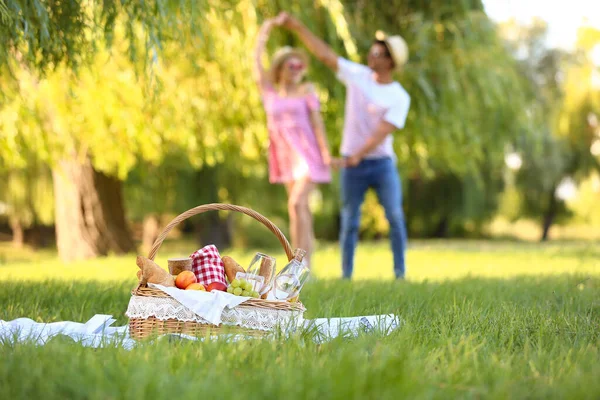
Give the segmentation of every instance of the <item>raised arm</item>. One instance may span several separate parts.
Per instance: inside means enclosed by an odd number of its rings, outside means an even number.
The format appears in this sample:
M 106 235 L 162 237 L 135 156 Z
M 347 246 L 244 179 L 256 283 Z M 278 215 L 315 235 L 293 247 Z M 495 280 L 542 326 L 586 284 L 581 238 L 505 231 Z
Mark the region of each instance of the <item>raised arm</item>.
M 291 31 L 295 32 L 304 44 L 314 56 L 335 72 L 338 70 L 338 56 L 329 45 L 328 45 L 321 39 L 315 35 L 300 21 L 291 15 L 285 12 L 278 14 L 277 21 Z
M 271 85 L 270 79 L 263 66 L 261 60 L 262 54 L 264 53 L 270 32 L 274 24 L 274 19 L 266 19 L 263 23 L 258 33 L 257 43 L 255 47 L 254 62 L 254 76 L 257 83 L 260 87 Z

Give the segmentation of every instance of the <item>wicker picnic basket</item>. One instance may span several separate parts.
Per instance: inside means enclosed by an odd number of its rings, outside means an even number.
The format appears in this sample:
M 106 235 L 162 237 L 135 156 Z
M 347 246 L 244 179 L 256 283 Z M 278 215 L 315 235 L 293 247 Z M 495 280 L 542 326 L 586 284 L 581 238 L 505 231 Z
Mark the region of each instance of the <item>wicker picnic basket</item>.
M 225 308 L 221 316 L 222 322 L 219 326 L 210 323 L 161 290 L 138 284 L 133 290 L 126 314 L 129 318 L 129 335 L 135 339 L 142 339 L 151 335 L 160 334 L 176 333 L 200 336 L 224 333 L 241 334 L 260 336 L 267 334 L 274 330 L 277 326 L 281 326 L 301 320 L 305 309 L 300 301 L 292 302 L 257 299 L 253 298 L 231 309 Z M 264 225 L 275 235 L 283 247 L 289 261 L 293 258 L 292 249 L 288 241 L 278 227 L 265 217 L 253 210 L 240 206 L 228 204 L 213 203 L 199 206 L 191 209 L 179 215 L 168 224 L 160 234 L 154 243 L 147 258 L 153 260 L 167 235 L 176 225 L 192 216 L 209 211 L 234 211 L 248 215 Z

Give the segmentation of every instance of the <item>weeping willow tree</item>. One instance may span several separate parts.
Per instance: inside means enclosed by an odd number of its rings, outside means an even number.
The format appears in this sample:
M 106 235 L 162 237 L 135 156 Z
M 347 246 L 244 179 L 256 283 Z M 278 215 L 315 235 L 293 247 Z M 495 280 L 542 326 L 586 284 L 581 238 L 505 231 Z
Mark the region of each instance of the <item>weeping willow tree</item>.
M 591 117 L 600 111 L 600 100 L 598 87 L 594 88 L 593 79 L 595 68 L 589 57 L 590 50 L 600 41 L 597 29 L 581 28 L 575 51 L 570 53 L 557 49 L 547 48 L 544 42 L 547 29 L 545 22 L 537 20 L 529 26 L 519 26 L 513 23 L 503 27 L 515 54 L 521 53 L 520 69 L 527 86 L 527 94 L 531 99 L 528 117 L 534 127 L 531 135 L 524 136 L 514 143 L 513 149 L 522 154 L 523 164 L 518 171 L 509 173 L 509 182 L 504 200 L 505 215 L 535 218 L 541 221 L 541 240 L 548 240 L 551 226 L 556 222 L 565 221 L 569 215 L 564 199 L 557 197 L 557 188 L 565 178 L 572 178 L 578 183 L 588 177 L 591 171 L 598 168 L 598 159 L 590 152 L 594 141 L 594 129 L 590 125 Z
M 8 223 L 13 233 L 13 245 L 18 248 L 26 244 L 36 247 L 49 244 L 44 236 L 42 230 L 54 222 L 52 182 L 50 170 L 45 165 L 37 164 L 21 169 L 14 169 L 0 174 L 0 202 L 5 206 L 3 212 L 7 217 Z
M 600 132 L 597 121 L 600 117 L 600 68 L 592 59 L 592 51 L 600 49 L 600 30 L 587 26 L 581 28 L 578 33 L 577 46 L 579 53 L 579 62 L 567 71 L 565 82 L 565 94 L 564 105 L 559 116 L 557 133 L 559 137 L 564 138 L 568 143 L 573 153 L 567 168 L 567 173 L 579 181 L 588 177 L 591 171 L 600 171 L 600 159 L 597 153 L 592 150 L 593 146 L 600 138 Z
M 15 96 L 13 101 L 2 105 L 0 112 L 0 201 L 4 209 L 0 214 L 0 219 L 8 223 L 13 233 L 13 242 L 16 247 L 21 247 L 25 243 L 36 246 L 44 243 L 44 239 L 40 235 L 40 230 L 54 221 L 53 208 L 54 204 L 53 199 L 51 172 L 47 164 L 37 156 L 44 146 L 38 141 L 33 142 L 28 145 L 28 136 L 37 126 L 37 121 L 31 119 L 33 102 L 31 98 Z M 15 134 L 14 129 L 17 125 L 22 134 Z M 7 84 L 3 94 L 7 94 Z
M 159 48 L 165 40 L 179 40 L 177 26 L 183 24 L 189 25 L 194 23 L 196 13 L 203 13 L 206 2 L 190 2 L 170 0 L 155 0 L 142 2 L 106 0 L 101 2 L 46 0 L 21 1 L 17 0 L 1 0 L 0 5 L 0 34 L 3 39 L 0 45 L 0 67 L 9 67 L 14 60 L 19 60 L 20 66 L 26 66 L 38 73 L 43 74 L 64 65 L 70 69 L 86 66 L 93 62 L 98 50 L 112 45 L 116 27 L 120 24 L 125 28 L 127 52 L 131 61 L 136 62 L 147 58 L 149 50 Z M 143 34 L 140 48 L 140 30 Z
M 29 104 L 21 119 L 1 121 L 0 153 L 8 169 L 38 159 L 53 168 L 58 246 L 63 258 L 79 258 L 130 250 L 133 243 L 125 219 L 122 182 L 127 180 L 129 216 L 141 218 L 147 213 L 177 211 L 202 202 L 227 201 L 247 204 L 263 212 L 285 215 L 284 190 L 267 184 L 266 151 L 268 145 L 265 119 L 257 89 L 252 79 L 252 50 L 261 21 L 280 12 L 280 2 L 240 0 L 221 2 L 105 2 L 98 4 L 71 2 L 3 2 L 1 31 L 7 39 L 0 46 L 0 65 L 12 90 L 10 98 L 27 98 Z M 411 193 L 421 194 L 409 199 L 410 217 L 422 220 L 423 230 L 452 218 L 479 218 L 490 209 L 506 143 L 528 133 L 523 118 L 524 103 L 512 59 L 497 39 L 495 28 L 483 13 L 480 2 L 358 2 L 345 5 L 338 0 L 300 1 L 288 7 L 342 55 L 361 62 L 376 28 L 403 34 L 411 47 L 411 62 L 404 75 L 398 77 L 413 97 L 412 108 L 407 125 L 395 141 L 404 176 L 411 177 Z M 335 155 L 340 141 L 344 90 L 328 70 L 314 62 L 308 77 L 317 84 L 330 141 Z M 324 188 L 324 208 L 332 214 L 337 208 L 335 184 Z M 278 30 L 269 44 L 270 51 L 283 44 L 298 44 L 293 36 Z M 210 226 L 223 222 L 220 215 Z M 4 104 L 13 104 L 5 95 Z
M 172 32 L 160 42 L 142 20 L 135 23 L 125 7 L 126 16 L 105 26 L 110 33 L 97 40 L 82 69 L 76 54 L 82 49 L 74 48 L 72 53 L 59 54 L 61 65 L 41 64 L 23 57 L 9 61 L 12 77 L 16 79 L 11 99 L 28 98 L 27 108 L 17 101 L 6 101 L 7 108 L 16 108 L 24 113 L 19 119 L 0 122 L 7 135 L 3 139 L 8 167 L 15 169 L 19 163 L 26 165 L 38 158 L 52 166 L 56 204 L 56 224 L 58 248 L 63 259 L 85 258 L 112 252 L 126 252 L 132 248 L 131 236 L 125 221 L 121 182 L 130 175 L 131 199 L 140 200 L 130 214 L 161 212 L 182 206 L 180 199 L 196 196 L 196 201 L 225 201 L 236 198 L 244 187 L 231 180 L 232 175 L 245 181 L 257 175 L 263 176 L 267 168 L 255 166 L 266 148 L 264 124 L 252 121 L 260 110 L 258 93 L 247 94 L 253 86 L 250 76 L 250 59 L 240 63 L 239 54 L 252 46 L 254 38 L 244 29 L 258 29 L 257 14 L 249 18 L 246 11 L 252 11 L 252 2 L 241 2 L 236 13 L 231 14 L 226 6 L 206 9 L 202 16 L 192 13 L 181 19 L 173 18 L 163 25 L 161 33 Z M 213 29 L 230 33 L 221 37 L 210 34 Z M 184 182 L 171 178 L 175 174 L 183 176 Z M 205 32 L 197 29 L 196 22 L 202 22 Z M 96 26 L 84 26 L 93 32 Z M 137 53 L 143 58 L 131 60 Z M 66 45 L 80 45 L 66 41 Z M 169 160 L 175 160 L 172 169 Z M 178 16 L 182 10 L 173 13 Z
M 479 2 L 457 2 L 451 6 L 416 4 L 389 15 L 373 12 L 385 8 L 382 1 L 343 5 L 339 1 L 320 0 L 315 8 L 291 5 L 291 10 L 316 33 L 327 40 L 339 53 L 356 61 L 362 62 L 377 28 L 402 34 L 410 43 L 411 61 L 404 74 L 398 77 L 414 98 L 406 129 L 399 134 L 395 141 L 404 176 L 410 176 L 408 214 L 413 233 L 446 234 L 452 224 L 462 226 L 469 220 L 479 223 L 493 213 L 502 185 L 505 145 L 532 133 L 524 112 L 529 100 L 524 93 L 516 63 L 497 36 L 496 29 L 486 17 Z M 201 56 L 194 61 L 204 74 L 197 77 L 196 87 L 210 103 L 207 113 L 198 115 L 218 137 L 219 146 L 213 150 L 226 156 L 218 158 L 212 173 L 228 195 L 219 197 L 215 189 L 213 200 L 242 200 L 272 214 L 279 205 L 282 215 L 286 213 L 283 196 L 269 196 L 274 202 L 265 203 L 261 194 L 273 189 L 261 186 L 259 190 L 248 190 L 243 186 L 224 183 L 242 174 L 244 181 L 266 181 L 266 136 L 264 119 L 257 91 L 251 78 L 251 50 L 261 20 L 276 13 L 277 5 L 265 1 L 258 7 L 251 2 L 238 1 L 226 11 L 214 9 L 203 18 L 204 39 L 196 45 Z M 344 88 L 323 65 L 313 61 L 308 79 L 315 82 L 322 100 L 327 132 L 335 155 L 341 140 Z M 325 202 L 317 221 L 324 220 L 321 226 L 335 225 L 335 214 L 339 208 L 336 184 L 321 188 Z M 364 230 L 384 231 L 383 214 L 371 195 L 366 205 Z M 279 30 L 270 42 L 270 51 L 283 44 L 299 45 L 294 36 Z M 165 63 L 179 63 L 174 56 L 165 56 Z M 332 238 L 336 237 L 335 230 L 325 228 Z M 242 158 L 232 159 L 228 154 L 243 154 Z M 253 193 L 258 193 L 258 199 L 251 198 Z M 234 144 L 227 140 L 236 137 Z
M 202 10 L 193 3 L 169 1 L 133 2 L 106 1 L 99 3 L 76 1 L 7 1 L 0 3 L 0 33 L 3 39 L 0 45 L 0 65 L 4 86 L 2 101 L 5 108 L 16 108 L 24 112 L 16 121 L 7 118 L 0 122 L 3 131 L 1 156 L 5 160 L 4 169 L 10 173 L 41 161 L 51 166 L 54 185 L 57 244 L 61 257 L 66 260 L 85 258 L 116 252 L 127 252 L 134 247 L 125 218 L 121 182 L 136 162 L 136 154 L 156 160 L 156 150 L 146 151 L 157 142 L 146 145 L 142 142 L 148 109 L 140 83 L 147 79 L 148 62 L 166 40 L 178 40 L 178 27 L 182 22 L 192 27 L 194 12 Z M 127 55 L 128 64 L 124 71 L 118 67 L 124 63 L 119 59 L 121 54 Z M 105 65 L 109 50 L 118 60 Z M 26 99 L 29 104 L 18 106 L 18 97 Z M 130 77 L 133 70 L 140 81 Z
M 519 25 L 513 22 L 506 23 L 501 29 L 513 53 L 518 59 L 522 78 L 525 84 L 526 94 L 530 99 L 528 110 L 528 117 L 533 127 L 531 135 L 522 137 L 510 147 L 522 156 L 523 166 L 514 171 L 507 170 L 506 176 L 507 184 L 502 201 L 501 214 L 511 220 L 528 217 L 542 220 L 542 237 L 546 238 L 550 227 L 555 220 L 565 216 L 566 210 L 563 203 L 555 197 L 555 191 L 564 174 L 567 152 L 564 144 L 556 134 L 556 127 L 564 96 L 564 91 L 561 78 L 573 59 L 572 55 L 562 50 L 549 48 L 545 44 L 547 29 L 546 22 L 535 18 L 530 25 Z
M 532 135 L 531 126 L 525 114 L 529 101 L 515 61 L 498 35 L 496 26 L 486 17 L 481 1 L 397 1 L 358 1 L 344 6 L 352 38 L 355 37 L 361 62 L 377 28 L 402 35 L 407 39 L 410 50 L 410 61 L 404 73 L 397 77 L 413 98 L 406 126 L 396 137 L 395 144 L 407 198 L 407 218 L 412 234 L 442 236 L 467 230 L 478 230 L 483 222 L 495 212 L 503 185 L 502 176 L 506 146 L 519 138 Z M 385 9 L 394 9 L 395 13 L 381 14 Z

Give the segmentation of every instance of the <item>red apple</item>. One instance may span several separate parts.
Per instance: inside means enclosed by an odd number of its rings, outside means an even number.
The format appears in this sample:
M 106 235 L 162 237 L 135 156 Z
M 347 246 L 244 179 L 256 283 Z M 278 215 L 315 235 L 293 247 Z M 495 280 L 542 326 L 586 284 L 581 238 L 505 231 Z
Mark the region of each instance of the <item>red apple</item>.
M 175 284 L 177 288 L 182 289 L 183 289 L 187 288 L 190 284 L 198 282 L 197 281 L 195 274 L 191 271 L 189 271 L 185 270 L 178 274 L 175 280 Z
M 220 282 L 216 281 L 211 283 L 206 286 L 206 291 L 209 292 L 213 291 L 214 290 L 227 291 L 227 286 Z
M 192 283 L 185 288 L 185 290 L 193 290 L 206 291 L 205 287 L 202 284 L 198 283 Z

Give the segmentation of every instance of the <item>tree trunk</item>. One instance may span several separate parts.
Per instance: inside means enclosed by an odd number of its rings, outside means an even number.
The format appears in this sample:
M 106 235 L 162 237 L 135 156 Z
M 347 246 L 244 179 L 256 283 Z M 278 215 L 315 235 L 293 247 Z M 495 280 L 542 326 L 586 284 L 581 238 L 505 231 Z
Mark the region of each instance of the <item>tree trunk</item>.
M 9 219 L 9 224 L 12 231 L 12 243 L 13 247 L 18 248 L 22 248 L 24 244 L 24 230 L 20 220 L 18 217 L 11 216 Z
M 439 221 L 432 234 L 432 237 L 440 239 L 449 237 L 448 236 L 449 226 L 449 217 L 445 214 Z
M 549 203 L 548 208 L 543 217 L 542 232 L 541 241 L 547 241 L 549 237 L 549 231 L 557 213 L 557 202 L 555 194 L 555 187 L 550 192 Z
M 43 226 L 38 224 L 35 224 L 30 227 L 24 230 L 24 243 L 29 246 L 35 249 L 46 247 L 50 246 L 53 242 L 55 231 L 54 227 L 47 226 Z
M 94 170 L 89 160 L 82 163 L 72 160 L 60 162 L 58 167 L 53 170 L 55 204 L 56 238 L 59 255 L 62 260 L 69 261 L 84 259 L 107 255 L 112 252 L 121 254 L 134 250 L 134 245 L 130 231 L 126 223 L 122 197 L 122 186 L 119 180 L 105 175 Z
M 142 242 L 142 248 L 144 253 L 148 253 L 160 233 L 159 229 L 160 221 L 158 215 L 154 214 L 149 214 L 144 217 L 143 223 Z
M 205 214 L 200 217 L 197 226 L 198 237 L 202 246 L 213 244 L 219 249 L 226 249 L 231 245 L 232 239 L 231 230 L 232 232 L 233 216 L 230 211 L 225 218 L 221 218 L 218 212 L 214 211 Z
M 195 219 L 194 224 L 197 237 L 200 245 L 203 246 L 210 244 L 214 244 L 219 250 L 224 249 L 230 246 L 232 241 L 233 213 L 229 211 L 223 219 L 218 211 L 212 211 L 201 215 Z M 200 197 L 202 202 L 207 203 L 219 202 L 218 190 L 219 184 L 218 168 L 214 167 L 209 167 L 205 166 L 196 173 L 196 181 L 201 189 Z

